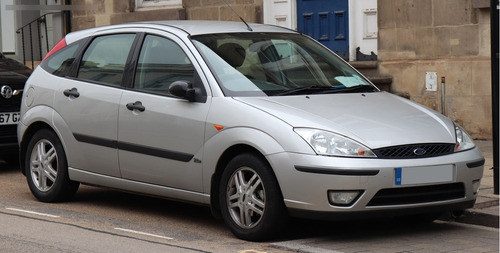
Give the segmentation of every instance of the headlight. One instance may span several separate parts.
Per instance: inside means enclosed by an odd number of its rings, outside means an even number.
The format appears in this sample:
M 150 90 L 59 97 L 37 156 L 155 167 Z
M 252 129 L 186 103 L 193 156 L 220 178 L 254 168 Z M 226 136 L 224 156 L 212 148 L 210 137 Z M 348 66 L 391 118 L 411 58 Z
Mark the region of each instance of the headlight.
M 475 145 L 472 140 L 470 136 L 466 133 L 464 129 L 463 129 L 459 126 L 455 124 L 456 139 L 456 143 L 455 152 L 457 152 L 471 149 L 475 147 Z
M 362 145 L 355 141 L 334 133 L 321 130 L 305 128 L 295 128 L 294 131 L 302 137 L 314 150 L 318 155 L 338 156 L 353 157 L 376 157 L 376 155 L 368 148 Z

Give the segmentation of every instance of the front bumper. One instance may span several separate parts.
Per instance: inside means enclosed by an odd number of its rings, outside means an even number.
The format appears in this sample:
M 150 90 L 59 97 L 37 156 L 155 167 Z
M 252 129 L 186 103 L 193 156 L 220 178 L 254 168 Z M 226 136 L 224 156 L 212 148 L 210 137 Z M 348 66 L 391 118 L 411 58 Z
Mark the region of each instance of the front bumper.
M 471 150 L 438 157 L 414 159 L 367 159 L 331 157 L 290 153 L 281 153 L 268 156 L 269 161 L 274 169 L 284 197 L 285 204 L 293 216 L 307 216 L 311 213 L 315 218 L 319 214 L 324 218 L 329 216 L 338 217 L 372 214 L 384 214 L 431 212 L 465 209 L 473 206 L 477 196 L 473 188 L 473 181 L 477 185 L 483 174 L 484 159 L 479 150 L 475 148 Z M 433 182 L 431 174 L 430 181 L 399 185 L 396 180 L 396 168 L 423 168 L 427 171 L 435 166 L 450 168 L 452 175 L 446 180 L 439 179 Z M 349 205 L 333 205 L 329 202 L 328 195 L 329 190 L 340 191 L 359 190 L 362 194 Z M 382 200 L 379 199 L 382 194 Z

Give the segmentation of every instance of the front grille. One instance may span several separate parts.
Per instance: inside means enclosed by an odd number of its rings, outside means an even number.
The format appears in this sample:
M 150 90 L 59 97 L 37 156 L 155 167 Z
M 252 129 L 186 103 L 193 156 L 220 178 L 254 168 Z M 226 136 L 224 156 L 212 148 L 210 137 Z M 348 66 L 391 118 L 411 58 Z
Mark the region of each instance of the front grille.
M 465 196 L 465 186 L 461 183 L 454 183 L 450 184 L 434 185 L 429 186 L 409 187 L 384 189 L 380 190 L 372 199 L 367 206 L 377 206 L 400 205 L 424 203 L 457 199 L 464 198 Z
M 10 76 L 5 73 L 1 73 L 0 78 L 0 88 L 5 86 L 9 86 L 13 91 L 21 91 L 21 93 L 17 95 L 10 97 L 12 98 L 7 99 L 0 94 L 0 112 L 19 112 L 22 98 L 22 90 L 24 89 L 24 85 L 26 80 L 26 77 L 15 75 Z
M 416 144 L 397 146 L 374 149 L 373 151 L 377 156 L 378 158 L 389 159 L 398 159 L 419 158 L 423 158 L 439 156 L 451 154 L 454 152 L 455 144 L 443 143 L 428 143 L 424 144 Z

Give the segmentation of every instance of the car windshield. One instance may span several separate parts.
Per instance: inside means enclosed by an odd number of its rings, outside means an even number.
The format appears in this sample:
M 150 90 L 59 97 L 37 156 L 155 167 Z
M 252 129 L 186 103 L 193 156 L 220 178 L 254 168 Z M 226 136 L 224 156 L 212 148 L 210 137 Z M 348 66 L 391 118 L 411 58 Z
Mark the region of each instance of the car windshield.
M 297 34 L 257 33 L 232 33 L 230 34 L 216 34 L 193 36 L 193 41 L 212 69 L 222 89 L 226 96 L 270 96 L 360 92 L 371 92 L 379 90 L 351 67 L 324 47 L 307 37 Z

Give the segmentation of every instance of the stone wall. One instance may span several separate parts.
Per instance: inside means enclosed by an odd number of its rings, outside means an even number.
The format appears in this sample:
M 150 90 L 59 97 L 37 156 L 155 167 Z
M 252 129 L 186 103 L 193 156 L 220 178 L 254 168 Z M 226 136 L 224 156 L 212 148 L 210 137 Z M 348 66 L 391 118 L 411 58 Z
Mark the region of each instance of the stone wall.
M 131 22 L 149 21 L 158 20 L 182 20 L 186 19 L 186 13 L 184 8 L 176 8 L 172 9 L 166 8 L 162 8 L 138 10 L 135 9 L 135 0 L 72 0 L 72 5 L 90 5 L 95 6 L 95 10 L 87 11 L 72 11 L 72 31 L 74 31 L 101 26 L 113 24 L 117 24 Z
M 95 10 L 87 11 L 72 11 L 72 31 L 75 31 L 100 26 L 130 22 L 148 21 L 157 20 L 182 20 L 186 19 L 197 20 L 213 20 L 240 21 L 239 18 L 223 0 L 182 0 L 183 8 L 173 8 L 175 9 L 163 8 L 143 9 L 139 10 L 135 8 L 135 0 L 73 0 L 72 5 L 91 5 L 95 7 Z M 226 0 L 231 7 L 248 22 L 263 23 L 263 0 Z
M 492 133 L 491 100 L 490 26 L 489 8 L 476 8 L 475 0 L 378 0 L 378 17 L 379 37 L 378 41 L 379 65 L 381 72 L 393 75 L 392 91 L 407 96 L 411 99 L 441 113 L 441 77 L 445 77 L 446 82 L 445 109 L 445 115 L 464 127 L 474 138 L 483 139 L 491 139 Z M 437 72 L 438 80 L 438 91 L 427 91 L 425 84 L 425 72 Z
M 186 9 L 187 15 L 187 19 L 194 20 L 213 20 L 236 21 L 240 21 L 239 17 L 233 12 L 229 6 L 225 4 L 223 0 L 183 0 L 183 4 Z M 263 0 L 225 0 L 246 22 L 263 23 Z

